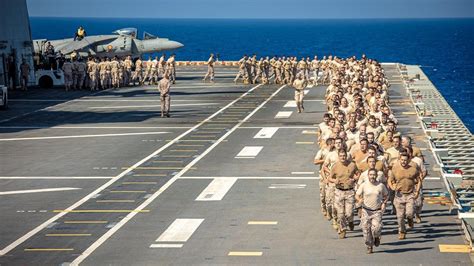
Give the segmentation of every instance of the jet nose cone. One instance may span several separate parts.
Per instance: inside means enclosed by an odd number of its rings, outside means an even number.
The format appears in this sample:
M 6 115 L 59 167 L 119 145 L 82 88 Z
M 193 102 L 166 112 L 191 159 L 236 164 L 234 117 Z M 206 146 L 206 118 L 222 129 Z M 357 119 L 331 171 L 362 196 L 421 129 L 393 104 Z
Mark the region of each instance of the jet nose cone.
M 181 43 L 176 41 L 170 41 L 169 40 L 168 45 L 170 48 L 171 49 L 177 49 L 185 46 Z

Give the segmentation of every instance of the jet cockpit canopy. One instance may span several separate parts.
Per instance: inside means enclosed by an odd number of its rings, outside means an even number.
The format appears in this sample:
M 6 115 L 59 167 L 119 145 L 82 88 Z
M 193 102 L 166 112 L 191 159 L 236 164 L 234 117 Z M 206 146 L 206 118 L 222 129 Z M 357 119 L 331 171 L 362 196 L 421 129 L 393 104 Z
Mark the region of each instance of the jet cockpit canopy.
M 135 28 L 122 28 L 124 29 L 120 29 L 113 32 L 114 34 L 130 36 L 133 38 L 136 38 L 138 33 L 138 30 Z
M 157 39 L 158 37 L 147 32 L 144 32 L 143 35 L 143 40 Z

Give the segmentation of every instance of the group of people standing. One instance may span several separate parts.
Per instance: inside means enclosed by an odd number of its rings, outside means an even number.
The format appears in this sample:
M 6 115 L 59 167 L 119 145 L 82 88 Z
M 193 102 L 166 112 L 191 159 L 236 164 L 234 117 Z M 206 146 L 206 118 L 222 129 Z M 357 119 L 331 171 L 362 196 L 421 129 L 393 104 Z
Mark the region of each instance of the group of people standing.
M 399 239 L 405 239 L 408 230 L 421 221 L 420 213 L 423 204 L 422 183 L 427 174 L 420 149 L 412 145 L 411 138 L 397 131 L 397 121 L 389 106 L 388 90 L 390 85 L 381 66 L 377 61 L 369 59 L 364 55 L 359 61 L 354 57 L 343 59 L 335 57 L 326 60 L 326 67 L 329 83 L 325 96 L 327 112 L 319 126 L 318 146 L 319 150 L 314 159 L 314 163 L 320 166 L 320 201 L 322 214 L 333 226 L 342 240 L 348 231 L 354 230 L 354 216 L 358 213 L 368 255 L 381 243 L 382 217 L 387 212 L 386 208 L 391 204 L 391 213 L 397 216 Z M 304 74 L 298 78 L 305 81 Z M 316 74 L 314 82 L 319 82 Z
M 61 68 L 64 73 L 65 86 L 66 90 L 77 89 L 89 89 L 93 91 L 101 89 L 118 88 L 137 84 L 142 85 L 148 82 L 148 85 L 157 84 L 159 80 L 165 76 L 168 76 L 172 83 L 175 83 L 176 77 L 176 63 L 174 54 L 167 59 L 164 53 L 160 58 L 156 57 L 153 61 L 151 57 L 145 62 L 140 57 L 134 62 L 130 56 L 124 58 L 120 58 L 116 56 L 112 58 L 101 58 L 89 57 L 86 63 L 82 58 L 66 60 Z
M 271 58 L 268 56 L 259 58 L 259 60 L 255 54 L 250 57 L 245 54 L 238 62 L 239 71 L 235 77 L 234 82 L 238 82 L 240 80 L 246 84 L 253 84 L 258 83 L 267 84 L 271 83 L 278 84 L 286 84 L 290 85 L 297 79 L 297 75 L 301 75 L 303 80 L 313 80 L 314 84 L 318 81 L 322 84 L 328 84 L 329 80 L 330 63 L 333 59 L 332 55 L 328 57 L 324 56 L 321 60 L 316 56 L 312 59 L 309 57 L 303 57 L 299 60 L 293 56 L 285 56 L 279 57 L 275 56 Z

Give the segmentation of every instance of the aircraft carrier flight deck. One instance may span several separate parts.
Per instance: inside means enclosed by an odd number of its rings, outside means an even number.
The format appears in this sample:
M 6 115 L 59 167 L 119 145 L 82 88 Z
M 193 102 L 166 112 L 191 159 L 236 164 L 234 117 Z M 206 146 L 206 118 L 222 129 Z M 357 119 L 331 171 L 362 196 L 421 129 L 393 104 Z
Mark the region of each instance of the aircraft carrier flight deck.
M 317 151 L 317 126 L 326 110 L 324 102 L 325 86 L 308 86 L 305 91 L 305 112 L 295 112 L 293 89 L 285 85 L 255 85 L 233 84 L 238 68 L 216 66 L 216 83 L 201 82 L 206 66 L 180 66 L 177 70 L 177 83 L 171 87 L 171 118 L 161 118 L 159 93 L 156 86 L 138 86 L 92 92 L 57 89 L 32 89 L 28 93 L 18 92 L 11 95 L 10 104 L 15 107 L 0 113 L 0 187 L 0 213 L 0 265 L 184 265 L 339 265 L 348 263 L 355 265 L 471 265 L 471 225 L 474 218 L 470 209 L 474 194 L 470 189 L 469 179 L 474 178 L 474 139 L 419 67 L 384 63 L 385 73 L 391 85 L 389 92 L 391 107 L 399 120 L 398 130 L 411 137 L 424 154 L 429 174 L 423 185 L 425 201 L 422 214 L 422 222 L 409 231 L 405 240 L 398 240 L 396 216 L 385 214 L 381 245 L 370 255 L 366 255 L 360 226 L 348 232 L 346 239 L 339 239 L 336 232 L 322 215 L 319 205 L 319 173 L 312 161 Z

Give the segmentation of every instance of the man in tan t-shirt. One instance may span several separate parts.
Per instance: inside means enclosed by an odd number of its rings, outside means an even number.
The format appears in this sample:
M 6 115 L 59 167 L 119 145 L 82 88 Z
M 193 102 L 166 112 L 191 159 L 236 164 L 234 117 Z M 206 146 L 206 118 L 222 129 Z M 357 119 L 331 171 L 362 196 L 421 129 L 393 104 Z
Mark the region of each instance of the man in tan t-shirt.
M 339 160 L 332 168 L 328 181 L 335 184 L 335 205 L 337 213 L 338 223 L 339 227 L 338 230 L 339 238 L 345 238 L 347 228 L 348 224 L 350 230 L 354 230 L 353 216 L 355 197 L 354 199 L 355 194 L 354 187 L 359 174 L 356 164 L 348 159 L 347 152 L 343 149 L 338 151 Z
M 328 217 L 326 203 L 326 188 L 327 182 L 326 177 L 322 168 L 322 166 L 327 156 L 330 152 L 334 150 L 334 138 L 330 138 L 326 140 L 326 145 L 324 148 L 320 146 L 320 150 L 317 153 L 314 159 L 314 164 L 320 166 L 320 172 L 319 170 L 320 176 L 319 184 L 320 190 L 320 201 L 322 214 L 327 218 Z
M 325 197 L 326 201 L 327 219 L 332 220 L 332 224 L 335 229 L 337 229 L 337 220 L 336 222 L 337 217 L 336 210 L 334 206 L 335 194 L 335 184 L 327 181 L 330 175 L 331 170 L 334 166 L 339 160 L 338 151 L 343 148 L 343 140 L 340 138 L 336 138 L 334 141 L 334 149 L 327 154 L 321 170 L 322 174 L 326 180 L 326 186 L 325 193 L 326 191 Z
M 307 82 L 302 74 L 300 74 L 297 79 L 293 82 L 293 86 L 295 90 L 295 99 L 298 113 L 301 113 L 304 109 L 303 103 L 304 91 L 307 85 Z
M 396 209 L 397 220 L 399 227 L 399 239 L 405 239 L 406 235 L 405 218 L 407 219 L 409 228 L 413 228 L 413 220 L 415 199 L 418 197 L 422 182 L 421 172 L 418 166 L 415 164 L 410 163 L 410 156 L 405 153 L 401 153 L 398 161 L 396 161 L 389 172 L 388 184 L 395 193 L 394 205 Z

